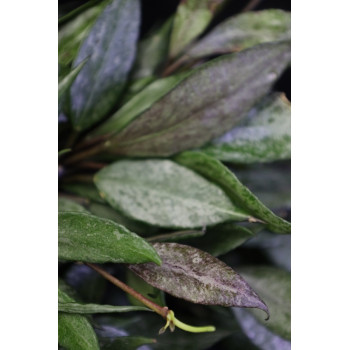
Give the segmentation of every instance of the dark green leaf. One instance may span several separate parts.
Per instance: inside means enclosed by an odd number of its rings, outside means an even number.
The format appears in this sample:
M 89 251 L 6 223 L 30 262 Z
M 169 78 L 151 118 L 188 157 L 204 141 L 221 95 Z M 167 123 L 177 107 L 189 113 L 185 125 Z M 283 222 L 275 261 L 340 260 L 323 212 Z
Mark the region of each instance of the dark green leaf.
M 116 134 L 122 130 L 142 113 L 149 109 L 153 104 L 170 91 L 183 80 L 187 77 L 189 73 L 180 74 L 157 80 L 152 83 L 132 98 L 115 113 L 115 114 L 99 127 L 90 134 L 94 136 L 105 134 Z
M 72 302 L 58 302 L 58 311 L 61 312 L 76 314 L 83 314 L 106 313 L 114 313 L 138 311 L 152 311 L 146 307 L 136 306 L 114 306 L 110 305 L 90 304 L 83 304 Z
M 239 163 L 269 162 L 286 159 L 290 159 L 291 153 L 291 110 L 289 101 L 285 98 L 283 94 L 273 94 L 267 98 L 261 103 L 250 111 L 246 118 L 236 127 L 227 133 L 212 141 L 212 143 L 202 149 L 205 153 L 223 161 Z
M 119 224 L 124 226 L 129 229 L 129 230 L 138 234 L 146 234 L 148 235 L 156 232 L 158 228 L 142 223 L 144 222 L 135 221 L 106 205 L 98 203 L 91 203 L 88 207 L 91 213 L 99 217 L 105 218 L 114 221 Z
M 161 261 L 155 250 L 144 240 L 124 227 L 110 220 L 99 218 L 95 216 L 84 213 L 74 212 L 62 212 L 58 214 L 58 251 L 60 259 L 102 263 L 106 262 L 129 263 L 138 263 L 151 261 L 161 265 Z
M 209 228 L 203 237 L 195 239 L 188 240 L 188 244 L 189 244 L 207 252 L 214 256 L 222 255 L 234 249 L 253 237 L 255 236 L 251 231 L 246 228 L 237 225 L 233 223 L 225 223 L 215 226 Z
M 97 18 L 103 10 L 109 1 L 103 1 L 96 5 L 87 9 L 71 20 L 59 29 L 58 34 L 58 62 L 64 66 L 69 65 L 73 61 L 77 54 L 80 46 L 82 42 L 87 36 Z
M 172 27 L 173 18 L 171 17 L 167 20 L 166 20 L 162 26 L 153 30 L 147 37 L 140 41 L 138 47 L 138 51 L 134 69 L 133 68 L 132 79 L 134 80 L 151 76 L 155 75 L 160 67 L 167 57 L 169 41 L 170 32 Z
M 136 275 L 129 270 L 128 269 L 126 273 L 127 285 L 129 286 L 150 300 L 157 304 L 161 306 L 166 306 L 165 302 L 164 293 L 160 290 L 152 286 Z M 128 298 L 131 304 L 138 306 L 145 306 L 137 299 L 128 294 Z
M 224 0 L 182 0 L 179 5 L 175 16 L 170 41 L 170 50 L 169 54 L 171 58 L 175 57 L 189 44 L 203 32 L 211 21 L 215 13 L 220 7 Z
M 100 192 L 112 207 L 133 218 L 158 226 L 180 228 L 195 228 L 230 220 L 242 221 L 248 219 L 249 215 L 235 206 L 220 188 L 206 180 L 192 171 L 169 160 L 122 160 L 114 163 L 104 168 L 96 174 L 94 180 Z
M 113 341 L 107 342 L 105 340 L 103 348 L 105 350 L 135 350 L 139 349 L 141 345 L 148 344 L 152 344 L 156 342 L 155 339 L 154 339 L 143 337 L 122 336 L 115 338 Z
M 205 234 L 205 230 L 204 227 L 201 231 L 197 230 L 191 230 L 177 231 L 169 233 L 152 236 L 148 238 L 147 239 L 148 242 L 166 242 L 164 241 L 171 242 L 185 240 L 185 239 L 197 237 L 201 237 Z
M 58 211 L 60 212 L 67 211 L 71 211 L 88 212 L 85 208 L 76 202 L 67 198 L 61 197 L 59 197 L 58 200 Z
M 58 110 L 60 114 L 60 112 L 62 108 L 62 104 L 64 103 L 65 96 L 73 82 L 87 61 L 83 60 L 78 66 L 71 70 L 71 72 L 67 75 L 59 82 L 58 87 Z
M 200 58 L 206 56 L 232 52 L 245 49 L 258 44 L 267 42 L 290 39 L 291 16 L 289 12 L 276 9 L 270 9 L 261 11 L 243 13 L 229 18 L 215 27 L 213 30 L 186 52 L 186 59 L 191 58 Z
M 74 66 L 78 65 L 83 59 L 90 58 L 74 82 L 71 88 L 71 117 L 74 127 L 78 130 L 86 129 L 104 117 L 116 106 L 119 97 L 123 89 L 136 54 L 136 44 L 138 36 L 140 17 L 140 6 L 138 0 L 113 0 L 103 11 L 92 28 L 88 36 L 83 43 L 75 60 Z
M 264 322 L 262 314 L 252 311 L 255 317 L 268 328 L 275 333 L 286 339 L 290 340 L 291 334 L 291 278 L 289 272 L 274 267 L 262 266 L 253 266 L 248 268 L 240 268 L 239 271 L 245 279 L 261 296 L 269 307 L 271 317 L 268 322 Z
M 168 156 L 187 149 L 198 147 L 232 129 L 247 113 L 268 91 L 290 62 L 290 43 L 286 42 L 262 44 L 235 54 L 227 55 L 211 61 L 201 66 L 171 91 L 110 140 L 110 144 L 106 146 L 109 153 L 139 156 Z
M 267 223 L 269 229 L 278 233 L 290 233 L 291 227 L 290 223 L 277 216 L 261 202 L 259 200 L 250 190 L 241 183 L 233 173 L 218 160 L 210 156 L 200 152 L 188 151 L 180 154 L 175 159 L 178 163 L 195 171 L 221 186 L 234 203 L 242 208 L 243 208 L 253 216 Z
M 241 307 L 258 308 L 264 311 L 268 314 L 268 309 L 265 304 L 246 282 L 237 273 L 224 263 L 211 255 L 196 248 L 175 243 L 155 243 L 153 246 L 157 251 L 163 262 L 162 266 L 157 266 L 151 263 L 134 265 L 129 265 L 129 268 L 150 284 L 174 296 L 199 304 L 230 306 Z
M 99 349 L 99 347 L 96 335 L 91 325 L 86 317 L 81 315 L 76 315 L 64 313 L 59 312 L 58 317 L 58 341 L 60 345 L 68 349 L 73 350 L 94 350 Z M 59 302 L 73 302 L 75 301 L 62 291 L 58 289 Z
M 95 202 L 101 203 L 105 203 L 105 201 L 103 200 L 98 192 L 95 187 L 89 184 L 81 183 L 69 183 L 62 185 L 62 188 L 68 192 L 81 196 L 81 197 L 86 198 Z

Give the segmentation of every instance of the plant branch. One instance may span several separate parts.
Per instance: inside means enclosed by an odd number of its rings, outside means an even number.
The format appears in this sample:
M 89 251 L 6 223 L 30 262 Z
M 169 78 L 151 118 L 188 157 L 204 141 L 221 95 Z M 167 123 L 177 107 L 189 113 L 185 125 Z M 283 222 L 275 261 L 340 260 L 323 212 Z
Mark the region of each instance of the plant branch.
M 261 1 L 262 0 L 251 0 L 243 9 L 241 12 L 246 12 L 250 11 L 256 7 Z

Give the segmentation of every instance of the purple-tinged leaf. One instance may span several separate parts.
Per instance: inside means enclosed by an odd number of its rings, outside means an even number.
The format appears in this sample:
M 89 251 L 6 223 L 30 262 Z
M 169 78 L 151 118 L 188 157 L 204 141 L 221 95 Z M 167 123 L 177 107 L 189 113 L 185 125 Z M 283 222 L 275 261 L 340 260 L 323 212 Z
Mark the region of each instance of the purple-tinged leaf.
M 269 315 L 267 306 L 241 276 L 223 262 L 203 251 L 192 247 L 175 243 L 155 243 L 153 246 L 161 258 L 163 263 L 160 267 L 152 263 L 129 265 L 129 268 L 151 285 L 168 293 L 176 297 L 200 304 L 230 306 L 252 308 L 258 308 L 264 311 Z

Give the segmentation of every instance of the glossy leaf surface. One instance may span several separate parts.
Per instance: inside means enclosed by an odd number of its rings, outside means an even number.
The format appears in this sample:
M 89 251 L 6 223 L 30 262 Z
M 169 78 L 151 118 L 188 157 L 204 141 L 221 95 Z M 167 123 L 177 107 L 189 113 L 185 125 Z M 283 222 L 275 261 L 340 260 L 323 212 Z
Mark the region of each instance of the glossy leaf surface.
M 71 117 L 73 125 L 78 131 L 88 128 L 96 122 L 100 120 L 115 107 L 126 82 L 128 73 L 131 68 L 136 52 L 136 44 L 138 37 L 140 14 L 140 6 L 138 0 L 113 0 L 104 10 L 96 21 L 89 34 L 83 43 L 75 60 L 74 65 L 75 66 L 85 59 L 90 58 L 74 82 L 71 88 Z
M 285 98 L 283 94 L 274 94 L 264 100 L 249 112 L 246 118 L 238 125 L 230 131 L 218 138 L 213 140 L 210 144 L 202 149 L 206 153 L 215 157 L 223 161 L 238 163 L 269 162 L 291 158 L 291 110 L 289 101 Z
M 290 13 L 281 10 L 273 9 L 245 13 L 229 18 L 218 25 L 208 34 L 186 52 L 186 58 L 200 58 L 206 56 L 233 52 L 242 50 L 261 43 L 290 39 L 291 21 Z
M 96 335 L 90 323 L 86 317 L 81 315 L 70 314 L 64 313 L 59 312 L 58 317 L 58 341 L 60 345 L 68 349 L 77 350 L 95 350 L 99 349 L 99 346 Z M 58 298 L 59 302 L 74 302 L 74 300 L 65 293 L 59 289 L 58 292 Z
M 97 217 L 89 214 L 76 212 L 62 212 L 58 214 L 58 251 L 60 259 L 102 263 L 106 262 L 127 263 L 138 263 L 150 261 L 160 264 L 162 263 L 153 247 L 136 234 L 131 232 L 124 227 L 110 220 Z
M 241 52 L 217 58 L 201 66 L 187 78 L 179 84 L 169 93 L 152 105 L 152 107 L 127 126 L 121 133 L 112 138 L 108 149 L 109 153 L 139 156 L 168 156 L 187 149 L 198 147 L 232 129 L 258 101 L 262 97 L 267 93 L 272 85 L 290 62 L 290 42 L 285 42 L 263 44 Z
M 172 32 L 170 40 L 170 49 L 169 54 L 171 58 L 175 57 L 190 43 L 205 30 L 212 19 L 214 14 L 218 9 L 220 5 L 225 1 L 223 0 L 182 0 L 177 9 L 174 20 Z
M 99 190 L 110 205 L 130 217 L 155 225 L 165 227 L 191 228 L 209 225 L 229 220 L 243 221 L 248 219 L 249 215 L 243 211 L 235 207 L 221 189 L 190 170 L 169 160 L 122 160 L 114 163 L 104 168 L 96 174 L 94 180 Z
M 288 340 L 291 340 L 291 278 L 289 272 L 274 267 L 262 266 L 254 266 L 250 267 L 242 268 L 239 271 L 245 279 L 261 296 L 269 307 L 271 317 L 269 322 L 264 322 L 262 313 L 254 313 L 254 316 L 269 329 L 275 333 Z
M 225 192 L 235 204 L 243 208 L 253 216 L 267 223 L 268 228 L 277 233 L 290 233 L 291 227 L 290 223 L 277 216 L 258 199 L 248 188 L 243 185 L 233 173 L 218 160 L 201 152 L 189 151 L 180 154 L 175 159 L 178 163 L 195 171 L 222 187 Z
M 268 310 L 265 304 L 247 283 L 237 273 L 224 263 L 205 252 L 192 247 L 175 243 L 155 243 L 153 246 L 157 251 L 163 262 L 162 266 L 157 266 L 153 264 L 147 264 L 129 265 L 129 268 L 150 284 L 172 295 L 192 302 L 201 304 L 257 308 L 264 310 L 268 315 Z

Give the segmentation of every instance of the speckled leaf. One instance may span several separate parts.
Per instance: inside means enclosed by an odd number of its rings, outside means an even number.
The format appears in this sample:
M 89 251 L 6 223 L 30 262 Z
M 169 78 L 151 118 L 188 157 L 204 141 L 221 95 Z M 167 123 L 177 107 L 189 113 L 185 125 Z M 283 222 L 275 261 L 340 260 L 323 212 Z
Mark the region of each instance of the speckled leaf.
M 161 265 L 161 261 L 155 250 L 149 244 L 136 234 L 131 232 L 124 227 L 110 220 L 97 217 L 86 213 L 74 212 L 62 212 L 58 214 L 58 254 L 60 259 L 69 260 L 103 263 L 107 262 L 126 263 L 138 263 L 151 261 Z
M 143 39 L 139 43 L 137 56 L 135 61 L 135 65 L 130 79 L 134 80 L 151 76 L 156 75 L 159 69 L 166 59 L 168 51 L 169 39 L 170 33 L 172 26 L 173 21 L 173 17 L 171 17 L 163 23 L 160 27 L 153 30 Z
M 59 311 L 58 318 L 58 340 L 59 344 L 65 348 L 72 350 L 94 350 L 99 349 L 98 341 L 95 333 L 91 325 L 86 317 L 81 315 L 63 313 Z M 59 289 L 58 294 L 59 302 L 74 302 L 74 300 L 65 293 Z
M 203 32 L 211 21 L 215 13 L 220 7 L 225 0 L 182 0 L 177 9 L 174 20 L 170 41 L 170 49 L 169 54 L 171 58 L 175 57 L 189 44 Z
M 110 0 L 106 0 L 108 1 L 103 1 L 96 5 L 87 9 L 78 15 L 73 18 L 65 24 L 59 28 L 58 35 L 58 62 L 63 65 L 69 65 L 75 58 L 77 54 L 82 41 L 86 38 L 90 31 L 97 18 L 103 10 Z
M 273 267 L 257 266 L 253 266 L 248 268 L 241 268 L 240 272 L 245 279 L 259 294 L 266 302 L 269 308 L 271 317 L 269 322 L 263 322 L 263 315 L 260 313 L 253 312 L 255 317 L 269 329 L 282 337 L 289 340 L 291 339 L 291 280 L 290 273 L 286 271 Z
M 175 75 L 169 77 L 157 80 L 152 83 L 132 98 L 124 105 L 111 117 L 99 127 L 90 134 L 94 136 L 105 134 L 116 134 L 122 130 L 142 113 L 149 109 L 153 104 L 170 91 L 190 74 L 187 72 Z
M 140 5 L 138 0 L 113 0 L 106 7 L 93 26 L 88 36 L 83 43 L 75 60 L 74 66 L 78 65 L 81 61 L 89 57 L 89 60 L 75 80 L 71 88 L 71 119 L 75 129 L 82 130 L 89 127 L 106 116 L 117 103 L 120 95 L 123 89 L 136 54 L 136 43 L 138 38 L 138 34 L 140 19 Z
M 158 226 L 180 228 L 189 228 L 200 227 L 230 220 L 242 221 L 248 219 L 249 215 L 235 206 L 218 186 L 212 184 L 194 172 L 169 160 L 122 160 L 114 163 L 104 168 L 95 175 L 94 181 L 102 195 L 111 206 L 128 216 Z
M 203 65 L 166 95 L 154 104 L 112 139 L 107 149 L 109 153 L 139 156 L 168 156 L 184 150 L 198 147 L 232 129 L 246 114 L 268 91 L 289 63 L 290 59 L 290 42 L 262 44 L 235 54 L 222 56 Z
M 178 163 L 195 171 L 222 187 L 222 188 L 235 204 L 243 208 L 253 216 L 265 222 L 270 230 L 277 233 L 290 233 L 291 229 L 290 223 L 281 218 L 276 215 L 259 200 L 248 188 L 244 186 L 232 172 L 218 160 L 201 152 L 191 151 L 181 153 L 175 159 Z
M 107 313 L 119 313 L 123 312 L 144 311 L 152 311 L 146 307 L 138 306 L 115 306 L 111 305 L 89 304 L 84 304 L 73 302 L 58 302 L 58 311 L 67 313 L 76 314 L 84 314 Z
M 67 198 L 61 197 L 59 197 L 58 200 L 58 210 L 59 212 L 66 211 L 71 211 L 88 212 L 83 206 L 74 201 Z
M 245 49 L 252 46 L 262 43 L 274 41 L 290 39 L 291 19 L 290 13 L 277 9 L 265 10 L 245 13 L 229 18 L 218 25 L 208 34 L 202 39 L 191 47 L 186 53 L 186 59 L 191 58 L 200 58 L 206 56 L 218 54 L 228 53 Z
M 58 89 L 58 111 L 60 114 L 63 105 L 66 94 L 68 91 L 74 80 L 77 76 L 85 64 L 86 60 L 82 62 L 78 65 L 78 66 L 71 70 L 69 74 L 64 77 L 60 82 L 59 80 Z
M 267 306 L 244 280 L 241 276 L 223 262 L 207 253 L 192 247 L 175 243 L 154 243 L 154 247 L 161 258 L 163 263 L 160 267 L 152 263 L 133 265 L 129 265 L 130 269 L 141 277 L 148 283 L 174 296 L 199 304 L 228 306 L 258 308 L 269 314 Z
M 264 99 L 261 103 L 251 110 L 239 125 L 220 137 L 214 140 L 207 146 L 202 149 L 202 151 L 223 161 L 239 163 L 269 162 L 286 159 L 290 159 L 291 153 L 291 112 L 290 103 L 283 94 L 276 93 Z
M 192 246 L 194 246 L 209 253 L 215 257 L 221 255 L 225 254 L 241 245 L 249 239 L 255 236 L 250 230 L 244 227 L 239 226 L 233 223 L 224 223 L 208 228 L 204 236 L 199 238 L 188 240 L 187 243 Z

